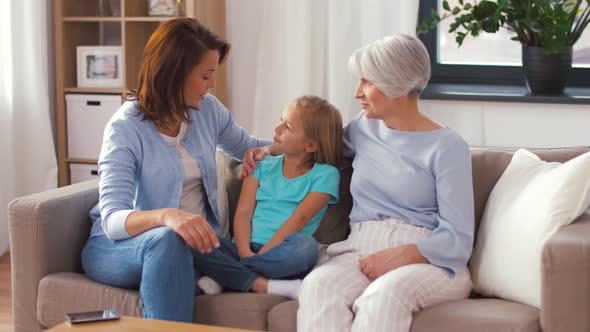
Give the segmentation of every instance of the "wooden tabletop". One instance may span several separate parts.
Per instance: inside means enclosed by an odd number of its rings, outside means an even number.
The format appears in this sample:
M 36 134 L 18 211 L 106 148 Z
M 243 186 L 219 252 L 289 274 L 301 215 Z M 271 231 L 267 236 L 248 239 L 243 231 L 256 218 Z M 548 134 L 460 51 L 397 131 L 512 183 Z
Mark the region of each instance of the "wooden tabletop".
M 115 332 L 119 331 L 134 332 L 162 332 L 160 331 L 180 332 L 251 332 L 251 330 L 237 329 L 224 327 L 195 324 L 158 320 L 147 319 L 135 317 L 122 316 L 120 319 L 111 321 L 98 322 L 74 324 L 67 322 L 63 323 L 48 330 L 47 332 L 69 332 L 73 331 L 84 332 Z

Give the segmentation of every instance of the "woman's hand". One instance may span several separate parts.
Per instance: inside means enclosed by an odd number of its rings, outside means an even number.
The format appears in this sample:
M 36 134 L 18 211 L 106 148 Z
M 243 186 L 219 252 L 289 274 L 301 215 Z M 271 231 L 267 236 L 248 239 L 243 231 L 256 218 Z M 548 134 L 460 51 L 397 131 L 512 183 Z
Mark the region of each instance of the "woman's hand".
M 203 253 L 207 252 L 211 252 L 213 245 L 217 248 L 219 247 L 219 241 L 215 233 L 209 224 L 202 216 L 193 214 L 177 209 L 170 208 L 162 210 L 162 224 L 170 228 L 180 235 L 191 248 L 198 248 L 199 252 Z
M 240 174 L 240 179 L 243 179 L 248 176 L 252 174 L 257 167 L 256 162 L 261 160 L 270 153 L 268 147 L 258 147 L 260 148 L 248 149 L 246 152 L 243 159 L 243 162 Z
M 415 244 L 409 244 L 387 249 L 374 253 L 359 260 L 360 268 L 364 275 L 368 277 L 370 280 L 374 280 L 390 271 L 405 265 L 413 264 L 428 263 L 428 260 L 420 253 Z

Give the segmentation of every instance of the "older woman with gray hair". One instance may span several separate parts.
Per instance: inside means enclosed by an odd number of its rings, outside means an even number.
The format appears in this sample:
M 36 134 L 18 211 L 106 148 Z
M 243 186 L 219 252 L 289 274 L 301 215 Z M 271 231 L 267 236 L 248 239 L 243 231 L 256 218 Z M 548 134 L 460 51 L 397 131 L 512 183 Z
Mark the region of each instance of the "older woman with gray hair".
M 419 39 L 409 35 L 395 35 L 374 42 L 356 51 L 350 59 L 349 67 L 361 77 L 354 95 L 361 103 L 362 111 L 344 129 L 345 155 L 353 158 L 353 173 L 350 188 L 354 200 L 350 216 L 351 232 L 347 240 L 328 246 L 329 261 L 316 268 L 304 281 L 299 294 L 298 331 L 410 331 L 413 312 L 442 302 L 466 298 L 473 286 L 466 265 L 471 254 L 474 231 L 473 195 L 470 151 L 467 144 L 458 134 L 428 118 L 418 109 L 418 98 L 430 78 L 430 61 L 427 51 Z

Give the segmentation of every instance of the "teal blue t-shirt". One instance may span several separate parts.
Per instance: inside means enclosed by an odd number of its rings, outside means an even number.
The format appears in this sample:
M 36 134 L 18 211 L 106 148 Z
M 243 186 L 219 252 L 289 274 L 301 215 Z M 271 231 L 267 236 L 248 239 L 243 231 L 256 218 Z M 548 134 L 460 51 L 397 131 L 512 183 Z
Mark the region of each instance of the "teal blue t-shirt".
M 253 217 L 251 242 L 266 244 L 295 210 L 309 192 L 319 192 L 326 193 L 332 196 L 328 204 L 334 204 L 338 202 L 339 182 L 340 178 L 339 171 L 334 166 L 316 163 L 308 173 L 292 179 L 284 178 L 282 169 L 283 155 L 278 156 L 268 156 L 257 163 L 258 167 L 253 173 L 254 177 L 258 179 L 259 185 L 256 195 L 256 206 Z M 327 209 L 327 204 L 305 225 L 301 233 L 311 235 L 316 231 Z

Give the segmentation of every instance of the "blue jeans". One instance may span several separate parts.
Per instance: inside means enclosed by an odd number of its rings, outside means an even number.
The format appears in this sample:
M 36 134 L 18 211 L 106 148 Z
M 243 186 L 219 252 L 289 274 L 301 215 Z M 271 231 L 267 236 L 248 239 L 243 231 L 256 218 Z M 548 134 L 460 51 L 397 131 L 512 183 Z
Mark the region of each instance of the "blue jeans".
M 262 254 L 240 259 L 235 243 L 220 238 L 220 248 L 213 248 L 211 253 L 195 253 L 195 265 L 199 274 L 209 276 L 226 288 L 244 292 L 248 292 L 255 279 L 259 277 L 264 277 L 270 279 L 279 279 L 302 278 L 314 267 L 318 259 L 318 249 L 317 242 L 310 236 L 298 232 L 287 236 L 283 242 Z M 258 243 L 251 243 L 250 248 L 256 254 L 262 249 L 263 245 Z
M 115 241 L 110 240 L 104 235 L 94 237 L 89 239 L 82 252 L 82 263 L 85 273 L 92 279 L 98 282 L 121 288 L 135 289 L 139 288 L 144 317 L 147 318 L 188 322 L 193 322 L 195 286 L 195 276 L 193 251 L 180 236 L 168 227 L 159 227 L 147 231 L 132 238 Z

